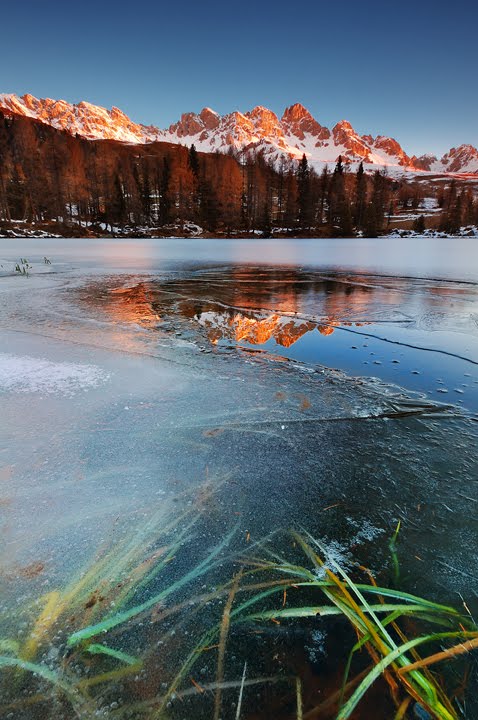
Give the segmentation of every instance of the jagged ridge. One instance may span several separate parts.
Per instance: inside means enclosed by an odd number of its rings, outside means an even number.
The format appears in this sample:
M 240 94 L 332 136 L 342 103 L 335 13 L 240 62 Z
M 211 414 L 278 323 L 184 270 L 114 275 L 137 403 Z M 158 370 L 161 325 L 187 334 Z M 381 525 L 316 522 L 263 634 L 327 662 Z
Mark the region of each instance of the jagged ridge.
M 115 107 L 110 110 L 84 102 L 73 105 L 62 100 L 38 99 L 29 94 L 19 97 L 13 94 L 0 94 L 0 108 L 3 112 L 31 117 L 54 127 L 92 140 L 110 139 L 122 142 L 143 144 L 159 141 L 190 145 L 194 143 L 197 149 L 206 152 L 218 152 L 260 150 L 277 165 L 284 161 L 297 160 L 305 153 L 312 165 L 320 171 L 324 164 L 334 164 L 340 154 L 344 161 L 354 165 L 362 160 L 368 169 L 384 165 L 393 175 L 408 172 L 420 172 L 466 174 L 478 174 L 478 150 L 471 145 L 463 145 L 452 149 L 439 160 L 434 155 L 408 156 L 395 139 L 384 136 L 359 135 L 347 121 L 342 120 L 331 130 L 319 124 L 305 107 L 297 103 L 287 108 L 280 119 L 271 111 L 261 105 L 246 113 L 235 112 L 222 116 L 207 107 L 199 113 L 184 113 L 179 121 L 165 130 L 134 123 L 122 111 Z

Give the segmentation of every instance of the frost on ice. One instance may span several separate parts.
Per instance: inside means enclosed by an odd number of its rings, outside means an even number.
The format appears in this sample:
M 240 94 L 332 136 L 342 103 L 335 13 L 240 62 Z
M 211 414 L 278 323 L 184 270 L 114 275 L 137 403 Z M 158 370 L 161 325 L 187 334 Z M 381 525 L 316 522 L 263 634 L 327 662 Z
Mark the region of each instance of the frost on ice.
M 79 391 L 86 390 L 97 387 L 109 378 L 109 374 L 96 365 L 65 362 L 55 362 L 40 358 L 0 353 L 0 390 L 22 392 L 59 393 L 65 395 L 72 395 Z

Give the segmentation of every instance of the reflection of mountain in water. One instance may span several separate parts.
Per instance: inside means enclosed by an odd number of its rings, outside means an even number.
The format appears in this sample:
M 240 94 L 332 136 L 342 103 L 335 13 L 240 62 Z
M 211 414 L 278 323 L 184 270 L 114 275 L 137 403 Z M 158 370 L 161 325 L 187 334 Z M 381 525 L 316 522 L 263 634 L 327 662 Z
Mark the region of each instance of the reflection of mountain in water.
M 314 322 L 275 314 L 263 316 L 249 312 L 245 313 L 234 311 L 216 311 L 209 310 L 196 314 L 195 318 L 206 331 L 208 339 L 215 344 L 220 340 L 225 339 L 257 345 L 264 344 L 273 338 L 278 345 L 287 348 L 291 346 L 307 333 L 316 330 L 322 335 L 327 336 L 332 334 L 339 325 L 352 325 L 353 323 L 347 322 L 343 323 L 331 318 L 324 318 L 320 325 Z M 364 323 L 355 323 L 358 327 Z
M 324 275 L 296 268 L 232 268 L 212 269 L 192 276 L 162 280 L 146 280 L 130 287 L 90 287 L 83 297 L 89 303 L 99 304 L 115 323 L 135 323 L 148 327 L 177 327 L 181 319 L 204 331 L 210 342 L 216 344 L 223 340 L 261 345 L 273 340 L 280 346 L 288 348 L 309 332 L 317 331 L 323 336 L 332 336 L 336 327 L 366 325 L 377 313 L 392 312 L 396 322 L 405 318 L 398 310 L 403 299 L 403 283 L 357 275 L 350 277 L 341 273 Z
M 116 322 L 135 323 L 145 326 L 155 325 L 160 321 L 160 317 L 153 306 L 153 298 L 152 294 L 145 284 L 142 282 L 132 287 L 124 288 L 115 288 L 108 291 L 103 298 L 103 306 Z
M 275 314 L 264 317 L 256 317 L 252 314 L 246 314 L 235 311 L 216 312 L 208 311 L 196 316 L 200 325 L 205 328 L 210 341 L 214 343 L 221 339 L 230 339 L 239 342 L 243 341 L 253 344 L 264 344 L 272 338 L 280 345 L 286 347 L 290 346 L 306 333 L 317 327 L 313 323 L 299 320 L 294 320 Z

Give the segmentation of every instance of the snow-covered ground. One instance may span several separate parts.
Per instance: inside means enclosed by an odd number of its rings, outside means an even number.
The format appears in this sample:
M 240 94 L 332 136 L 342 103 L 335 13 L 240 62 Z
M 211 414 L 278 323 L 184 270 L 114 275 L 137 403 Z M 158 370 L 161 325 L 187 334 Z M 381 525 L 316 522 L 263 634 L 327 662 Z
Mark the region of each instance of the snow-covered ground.
M 414 237 L 418 238 L 422 237 L 431 238 L 471 237 L 469 238 L 474 238 L 478 237 L 478 227 L 474 225 L 470 225 L 461 227 L 458 232 L 452 235 L 443 231 L 430 229 L 426 229 L 423 233 L 419 233 L 413 230 L 398 228 L 392 230 L 384 236 L 389 238 L 406 237 Z M 416 219 L 421 213 L 413 215 L 406 219 Z M 424 212 L 425 217 L 427 216 Z

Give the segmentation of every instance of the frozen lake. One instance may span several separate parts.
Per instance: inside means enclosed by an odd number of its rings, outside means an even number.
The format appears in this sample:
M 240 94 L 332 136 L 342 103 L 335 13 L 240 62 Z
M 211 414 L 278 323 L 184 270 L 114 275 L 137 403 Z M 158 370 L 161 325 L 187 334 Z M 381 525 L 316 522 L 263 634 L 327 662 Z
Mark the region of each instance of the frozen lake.
M 129 717 L 162 717 L 161 702 L 174 672 L 225 606 L 222 594 L 207 601 L 204 611 L 168 618 L 170 607 L 217 591 L 258 554 L 264 539 L 287 558 L 291 528 L 318 537 L 343 565 L 366 564 L 385 586 L 398 581 L 388 543 L 399 521 L 400 589 L 477 612 L 478 394 L 478 244 L 474 238 L 413 240 L 1 240 L 0 253 L 0 398 L 1 636 L 4 654 L 43 664 L 52 673 L 64 672 L 77 693 L 89 689 L 74 710 L 81 716 Z M 333 632 L 323 627 L 286 632 L 282 624 L 261 634 L 234 630 L 223 662 L 222 719 L 236 718 L 237 689 L 246 660 L 251 685 L 244 688 L 244 717 L 290 717 L 290 687 L 253 683 L 253 678 L 290 677 L 293 657 L 307 677 L 334 676 L 338 661 L 326 644 L 333 644 Z M 115 616 L 116 593 L 127 611 L 156 597 L 162 582 L 180 583 L 175 591 L 140 611 L 123 636 L 116 625 L 104 632 L 104 643 L 143 660 L 142 668 L 117 676 L 106 687 L 93 678 L 114 670 L 105 654 L 71 661 L 65 647 L 73 632 Z M 196 688 L 219 683 L 217 663 L 212 653 L 181 678 L 182 704 L 167 696 L 168 718 L 210 718 L 216 699 Z M 45 718 L 45 693 L 53 679 L 33 676 L 0 683 L 5 718 Z M 207 568 L 183 585 L 179 582 L 230 534 L 235 533 Z M 47 717 L 71 719 L 71 703 L 60 697 Z M 165 547 L 176 548 L 157 577 L 148 574 Z M 32 268 L 28 278 L 13 273 L 19 258 L 27 258 Z M 99 559 L 116 557 L 114 570 L 105 562 L 94 577 L 87 572 Z M 34 621 L 50 601 L 48 620 Z M 72 589 L 85 579 L 76 602 Z M 58 610 L 56 592 L 67 598 Z M 28 640 L 33 622 L 35 643 Z

